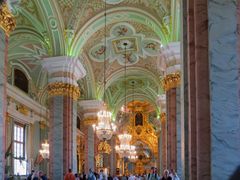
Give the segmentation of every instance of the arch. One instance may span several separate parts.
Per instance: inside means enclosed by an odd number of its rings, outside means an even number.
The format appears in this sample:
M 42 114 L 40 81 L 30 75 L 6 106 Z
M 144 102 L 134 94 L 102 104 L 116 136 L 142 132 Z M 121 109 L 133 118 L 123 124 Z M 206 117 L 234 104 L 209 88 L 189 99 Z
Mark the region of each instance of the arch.
M 131 19 L 135 20 L 137 22 L 145 25 L 149 27 L 161 38 L 161 42 L 164 44 L 168 43 L 167 35 L 164 34 L 163 30 L 164 28 L 158 20 L 150 14 L 142 10 L 136 8 L 130 7 L 126 10 L 126 7 L 120 7 L 116 8 L 107 10 L 107 25 L 112 23 L 124 21 Z M 78 55 L 81 49 L 89 38 L 97 31 L 104 27 L 104 12 L 102 12 L 97 15 L 88 21 L 79 31 L 76 35 L 76 37 L 73 42 L 72 44 L 72 48 L 70 54 L 73 55 Z
M 160 79 L 154 74 L 150 71 L 144 68 L 140 67 L 127 67 L 127 77 L 137 75 L 139 76 L 139 72 L 147 79 L 152 80 L 157 86 L 159 90 L 158 90 L 159 92 L 157 93 L 162 93 L 163 91 L 163 90 L 160 84 Z M 113 73 L 108 77 L 106 79 L 106 91 L 114 82 L 115 84 L 116 80 L 122 79 L 124 75 L 124 68 L 122 68 L 117 71 Z M 101 87 L 99 87 L 98 94 L 97 96 L 100 98 L 103 96 L 103 83 Z
M 29 80 L 23 71 L 17 68 L 14 68 L 14 86 L 18 87 L 20 89 L 26 93 L 28 94 L 29 92 Z
M 63 32 L 64 28 L 64 24 L 61 20 L 60 22 L 59 19 L 62 19 L 60 14 L 61 14 L 59 10 L 56 8 L 54 7 L 58 7 L 58 6 L 55 1 L 36 1 L 40 9 L 43 20 L 43 22 L 46 22 L 46 26 L 49 34 L 51 38 L 52 42 L 53 55 L 56 56 L 64 55 L 65 53 L 64 39 Z

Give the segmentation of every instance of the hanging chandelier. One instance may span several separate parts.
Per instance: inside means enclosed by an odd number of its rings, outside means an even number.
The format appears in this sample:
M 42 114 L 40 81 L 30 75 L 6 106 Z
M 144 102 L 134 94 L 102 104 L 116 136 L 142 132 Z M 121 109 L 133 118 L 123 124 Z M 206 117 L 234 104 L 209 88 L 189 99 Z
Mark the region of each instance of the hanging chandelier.
M 116 145 L 115 148 L 116 152 L 122 157 L 127 157 L 129 156 L 131 152 L 135 151 L 135 146 L 131 145 L 130 144 L 132 137 L 133 136 L 125 132 L 123 134 L 119 134 L 118 136 L 120 143 L 120 145 Z
M 111 112 L 107 111 L 107 109 L 105 105 L 104 104 L 104 108 L 100 111 L 97 113 L 98 121 L 97 125 L 95 124 L 93 124 L 93 128 L 95 131 L 98 138 L 99 139 L 104 141 L 107 140 L 111 139 L 112 136 L 116 129 L 116 125 L 113 123 L 111 123 Z
M 120 143 L 120 145 L 116 145 L 115 148 L 116 152 L 121 156 L 119 157 L 126 157 L 130 156 L 131 153 L 135 152 L 135 146 L 131 145 L 130 143 L 132 139 L 132 135 L 125 132 L 123 134 L 119 134 L 118 136 Z M 125 109 L 127 109 L 126 94 L 126 86 L 127 88 L 126 81 L 127 83 L 126 72 L 127 67 L 126 65 L 127 61 L 126 57 L 127 57 L 126 49 L 128 45 L 126 41 L 123 45 L 125 46 L 125 65 L 124 69 L 125 83 Z M 125 111 L 125 121 L 126 123 L 127 115 L 127 111 Z
M 44 159 L 49 159 L 49 145 L 47 140 L 44 141 L 46 142 L 41 144 L 42 148 L 42 149 L 39 150 L 39 152 Z
M 128 157 L 129 160 L 132 161 L 136 161 L 138 159 L 137 152 L 136 150 L 132 150 L 134 151 L 130 151 Z
M 107 31 L 106 22 L 106 1 L 105 4 L 105 11 L 104 15 L 105 17 L 104 38 L 104 68 L 103 66 L 104 74 L 104 88 L 103 90 L 104 102 L 102 110 L 101 110 L 97 113 L 98 121 L 97 125 L 95 124 L 93 124 L 93 128 L 96 132 L 98 138 L 101 140 L 105 141 L 111 139 L 111 138 L 113 134 L 116 129 L 116 127 L 114 123 L 111 123 L 111 112 L 108 111 L 105 103 L 106 101 L 105 94 L 106 88 L 105 90 L 106 82 L 106 50 L 107 46 L 106 39 L 106 29 Z

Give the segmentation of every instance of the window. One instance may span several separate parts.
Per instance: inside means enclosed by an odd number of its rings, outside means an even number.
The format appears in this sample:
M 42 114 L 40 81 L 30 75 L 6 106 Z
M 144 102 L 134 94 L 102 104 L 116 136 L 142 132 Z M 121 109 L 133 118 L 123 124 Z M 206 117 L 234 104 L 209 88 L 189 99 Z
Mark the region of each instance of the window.
M 13 145 L 14 167 L 14 174 L 17 175 L 17 174 L 22 175 L 26 175 L 27 165 L 26 167 L 25 150 L 25 129 L 23 125 L 18 124 L 14 124 L 14 138 Z
M 28 93 L 28 80 L 24 73 L 21 71 L 17 69 L 14 69 L 14 85 L 23 91 L 27 93 Z

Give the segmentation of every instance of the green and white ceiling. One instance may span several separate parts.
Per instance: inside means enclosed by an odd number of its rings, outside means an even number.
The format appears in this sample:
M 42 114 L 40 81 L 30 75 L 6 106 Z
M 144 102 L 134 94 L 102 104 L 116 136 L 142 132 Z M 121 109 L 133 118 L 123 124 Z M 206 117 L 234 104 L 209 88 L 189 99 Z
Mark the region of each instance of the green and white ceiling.
M 179 36 L 179 23 L 180 15 L 179 0 L 32 0 L 9 0 L 12 11 L 16 18 L 17 22 L 17 28 L 11 34 L 9 42 L 9 67 L 16 67 L 25 71 L 32 81 L 31 85 L 32 95 L 35 99 L 40 101 L 41 94 L 46 84 L 47 74 L 42 69 L 40 65 L 42 59 L 46 57 L 67 55 L 70 56 L 79 56 L 87 72 L 87 76 L 79 82 L 82 94 L 81 99 L 101 99 L 103 96 L 103 61 L 105 25 L 104 12 L 104 1 L 107 3 L 106 38 L 107 42 L 106 55 L 107 53 L 106 70 L 107 81 L 106 90 L 107 100 L 110 107 L 115 113 L 123 103 L 124 95 L 124 63 L 125 55 L 128 60 L 127 67 L 127 90 L 128 100 L 131 101 L 132 93 L 132 86 L 129 85 L 134 81 L 136 85 L 135 92 L 137 100 L 146 101 L 156 107 L 155 100 L 162 91 L 160 84 L 160 80 L 163 73 L 157 67 L 157 58 L 160 48 L 169 42 L 178 40 Z M 125 42 L 129 43 L 126 52 L 122 44 Z

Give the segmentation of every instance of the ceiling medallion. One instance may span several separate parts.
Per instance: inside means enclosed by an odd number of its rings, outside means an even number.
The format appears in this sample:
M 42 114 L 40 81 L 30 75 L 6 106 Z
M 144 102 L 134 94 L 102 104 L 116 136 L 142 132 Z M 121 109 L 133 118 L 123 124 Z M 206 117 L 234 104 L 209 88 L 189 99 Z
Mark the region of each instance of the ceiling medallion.
M 107 39 L 107 49 L 105 48 L 104 43 L 103 44 L 104 40 L 103 38 L 102 41 L 91 48 L 88 54 L 91 59 L 98 62 L 103 62 L 104 60 L 104 54 L 106 55 L 106 59 L 108 59 L 110 63 L 116 60 L 117 60 L 119 64 L 124 66 L 125 62 L 126 59 L 127 61 L 127 65 L 131 65 L 135 64 L 139 61 L 139 57 L 145 58 L 148 56 L 157 56 L 161 47 L 161 42 L 157 39 L 145 38 L 145 35 L 144 35 L 140 33 L 136 33 L 136 31 L 133 26 L 128 23 L 123 22 L 125 23 L 119 23 L 113 26 L 110 30 L 110 35 Z M 125 53 L 125 47 L 126 48 L 126 52 L 128 53 Z

